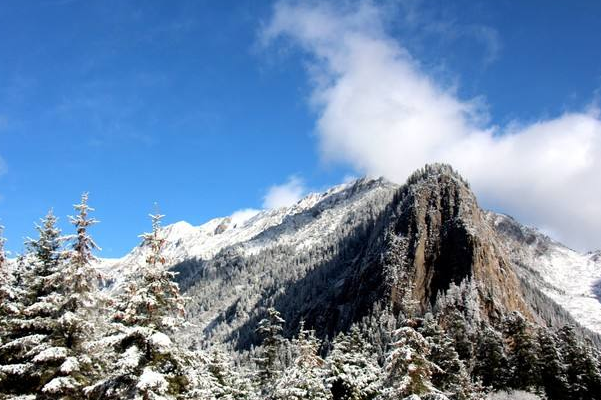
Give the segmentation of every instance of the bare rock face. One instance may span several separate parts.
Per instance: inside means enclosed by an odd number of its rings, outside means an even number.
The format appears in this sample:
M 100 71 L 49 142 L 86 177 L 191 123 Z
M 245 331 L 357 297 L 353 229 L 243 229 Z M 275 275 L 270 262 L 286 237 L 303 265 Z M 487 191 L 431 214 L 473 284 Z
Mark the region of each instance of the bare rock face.
M 447 165 L 434 165 L 417 172 L 411 177 L 406 185 L 400 188 L 387 218 L 388 230 L 402 243 L 399 247 L 404 254 L 398 255 L 402 263 L 396 267 L 408 273 L 414 286 L 413 296 L 424 310 L 435 301 L 438 294 L 446 291 L 452 283 L 459 285 L 463 280 L 471 280 L 476 282 L 483 317 L 495 322 L 510 310 L 518 310 L 531 319 L 537 319 L 522 296 L 519 281 L 501 246 L 497 244 L 495 231 L 489 226 L 468 184 Z M 404 292 L 406 282 L 392 282 L 390 289 L 391 302 L 396 306 L 400 305 L 400 293 Z M 395 271 L 386 270 L 383 274 L 395 274 Z

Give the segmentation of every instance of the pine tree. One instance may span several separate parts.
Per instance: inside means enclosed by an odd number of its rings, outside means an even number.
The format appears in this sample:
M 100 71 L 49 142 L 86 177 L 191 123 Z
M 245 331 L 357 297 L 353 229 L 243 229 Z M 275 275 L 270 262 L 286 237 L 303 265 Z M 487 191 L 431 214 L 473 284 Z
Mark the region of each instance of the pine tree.
M 568 400 L 573 400 L 596 399 L 601 398 L 601 373 L 599 367 L 599 360 L 593 349 L 583 344 L 576 334 L 574 327 L 569 325 L 563 327 L 559 332 L 560 345 L 561 353 L 566 364 L 566 373 L 568 384 Z
M 0 225 L 0 346 L 4 343 L 6 332 L 6 319 L 8 315 L 12 314 L 10 306 L 14 297 L 14 291 L 12 285 L 10 272 L 8 269 L 8 264 L 4 249 L 4 245 L 6 241 L 3 235 L 4 230 L 4 226 Z
M 438 391 L 431 382 L 432 373 L 439 370 L 438 366 L 427 359 L 430 354 L 430 346 L 426 339 L 417 331 L 410 326 L 404 326 L 392 333 L 395 340 L 392 344 L 392 348 L 387 357 L 385 367 L 387 375 L 385 381 L 386 388 L 383 393 L 385 399 L 393 399 L 402 398 L 413 394 L 420 395 Z
M 65 253 L 66 259 L 61 268 L 62 281 L 61 288 L 62 297 L 59 303 L 59 316 L 54 335 L 63 342 L 68 354 L 61 367 L 50 382 L 44 387 L 46 392 L 56 398 L 77 398 L 82 395 L 81 390 L 91 382 L 95 373 L 93 360 L 89 355 L 89 347 L 94 339 L 94 332 L 98 324 L 95 312 L 98 305 L 98 273 L 92 264 L 95 260 L 92 251 L 98 248 L 88 233 L 88 228 L 98 222 L 94 219 L 88 217 L 89 212 L 95 211 L 87 205 L 88 194 L 84 193 L 81 198 L 81 203 L 73 206 L 78 213 L 77 217 L 70 217 L 70 221 L 76 227 L 76 235 L 70 238 L 73 242 L 71 251 Z
M 453 341 L 446 333 L 431 314 L 427 314 L 425 318 L 423 326 L 420 331 L 429 343 L 430 349 L 429 360 L 440 368 L 434 370 L 432 376 L 432 382 L 434 386 L 441 390 L 452 399 L 463 400 L 472 398 L 473 394 L 478 391 L 477 385 L 472 383 L 468 372 L 463 362 L 460 358 L 453 345 Z
M 507 388 L 507 382 L 508 360 L 505 351 L 501 335 L 492 328 L 484 324 L 479 331 L 478 336 L 473 373 L 476 377 L 481 379 L 484 386 L 498 390 Z
M 538 345 L 532 333 L 532 329 L 522 315 L 518 312 L 514 311 L 507 316 L 504 322 L 505 335 L 507 336 L 508 360 L 510 378 L 508 384 L 514 389 L 533 390 L 539 385 L 538 356 Z
M 373 346 L 366 341 L 357 326 L 353 325 L 348 334 L 341 333 L 334 340 L 332 350 L 327 359 L 329 370 L 329 376 L 327 380 L 331 387 L 331 391 L 334 399 L 345 400 L 372 400 L 378 395 L 381 383 L 380 378 L 381 370 L 377 363 L 376 355 Z
M 261 356 L 254 358 L 258 368 L 258 378 L 262 394 L 265 395 L 270 392 L 270 383 L 274 381 L 280 371 L 278 363 L 279 355 L 284 340 L 282 336 L 283 326 L 285 322 L 281 317 L 279 312 L 273 308 L 267 309 L 268 317 L 261 320 L 256 331 L 263 337 Z
M 230 358 L 225 351 L 219 348 L 213 348 L 205 362 L 207 370 L 210 375 L 207 387 L 210 393 L 209 397 L 213 397 L 220 400 L 247 400 L 255 398 L 252 385 L 250 381 L 240 374 L 238 370 L 233 366 Z
M 538 360 L 539 364 L 538 369 L 540 372 L 540 381 L 549 400 L 559 400 L 566 399 L 568 395 L 568 386 L 566 374 L 566 367 L 559 349 L 557 336 L 547 328 L 540 328 L 537 334 L 537 338 L 540 351 Z
M 5 227 L 2 225 L 0 225 L 0 274 L 0 279 L 5 279 L 6 273 L 5 269 L 7 265 L 7 263 L 5 251 L 5 245 L 6 239 L 4 236 L 4 231 Z
M 27 245 L 31 253 L 20 262 L 26 263 L 23 280 L 23 291 L 13 304 L 15 313 L 6 321 L 4 343 L 0 348 L 0 393 L 11 395 L 24 395 L 38 393 L 46 393 L 54 387 L 45 387 L 63 366 L 68 354 L 61 337 L 56 336 L 60 315 L 61 294 L 62 283 L 61 264 L 65 258 L 61 248 L 63 240 L 60 231 L 56 226 L 56 219 L 51 210 L 39 225 L 35 225 L 40 237 L 36 240 L 29 239 Z
M 108 367 L 105 373 L 106 377 L 85 389 L 90 397 L 106 399 L 168 399 L 176 397 L 191 389 L 192 379 L 191 360 L 177 345 L 173 340 L 173 335 L 184 323 L 184 300 L 180 294 L 178 286 L 173 280 L 175 274 L 165 268 L 166 261 L 162 255 L 165 240 L 162 235 L 160 227 L 161 215 L 151 215 L 153 229 L 151 233 L 142 234 L 143 246 L 149 250 L 146 263 L 138 269 L 131 283 L 118 300 L 118 307 L 112 318 L 112 332 L 99 343 L 112 349 L 107 355 Z
M 89 273 L 88 260 L 79 259 L 77 263 L 72 260 L 68 252 L 62 249 L 62 244 L 66 239 L 56 227 L 56 218 L 51 211 L 37 228 L 40 239 L 27 241 L 31 254 L 19 259 L 17 271 L 23 275 L 23 291 L 15 303 L 13 316 L 8 323 L 7 342 L 0 350 L 3 367 L 2 391 L 6 393 L 19 394 L 35 393 L 39 399 L 81 399 L 81 389 L 89 382 L 92 372 L 92 364 L 85 347 L 93 328 L 85 310 L 93 308 L 92 294 L 95 290 L 93 284 L 83 284 L 84 280 L 91 280 L 96 275 Z
M 304 323 L 301 322 L 300 330 L 298 337 L 291 343 L 296 354 L 292 365 L 284 370 L 278 377 L 275 383 L 275 389 L 273 394 L 270 398 L 277 400 L 327 400 L 332 398 L 331 392 L 325 384 L 325 378 L 326 372 L 324 360 L 318 354 L 320 343 L 314 336 L 314 331 L 304 330 Z
M 11 271 L 9 271 L 8 260 L 7 260 L 4 247 L 6 239 L 3 235 L 4 230 L 4 226 L 0 225 L 0 344 L 1 344 L 4 336 L 3 332 L 4 320 L 12 312 L 8 306 L 12 301 L 16 295 L 13 285 Z

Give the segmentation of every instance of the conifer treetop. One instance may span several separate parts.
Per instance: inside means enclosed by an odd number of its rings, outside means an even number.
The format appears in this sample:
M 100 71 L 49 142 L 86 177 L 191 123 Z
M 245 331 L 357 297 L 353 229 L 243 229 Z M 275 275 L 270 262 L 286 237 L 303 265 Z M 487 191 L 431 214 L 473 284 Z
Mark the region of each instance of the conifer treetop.
M 2 225 L 0 225 L 0 271 L 4 266 L 6 261 L 6 257 L 4 247 L 6 240 L 7 240 L 3 235 L 5 227 Z
M 69 220 L 76 227 L 76 233 L 73 238 L 74 239 L 73 250 L 73 256 L 75 263 L 81 265 L 86 264 L 95 259 L 92 252 L 100 249 L 89 235 L 87 229 L 99 222 L 99 221 L 92 217 L 88 214 L 96 210 L 88 205 L 89 192 L 84 192 L 81 197 L 81 203 L 73 205 L 74 209 L 79 213 L 75 216 L 69 216 Z

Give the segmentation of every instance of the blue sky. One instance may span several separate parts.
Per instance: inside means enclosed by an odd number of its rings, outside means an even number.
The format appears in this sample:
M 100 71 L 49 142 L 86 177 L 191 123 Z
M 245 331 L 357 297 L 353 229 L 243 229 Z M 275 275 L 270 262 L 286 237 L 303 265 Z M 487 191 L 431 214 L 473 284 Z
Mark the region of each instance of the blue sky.
M 431 160 L 451 161 L 473 181 L 484 206 L 513 214 L 579 249 L 601 247 L 601 194 L 592 187 L 599 183 L 598 97 L 601 86 L 601 6 L 598 2 L 434 1 L 327 2 L 187 1 L 45 1 L 4 1 L 0 10 L 0 222 L 6 226 L 7 246 L 13 252 L 22 251 L 22 237 L 33 235 L 33 223 L 52 206 L 64 225 L 81 192 L 86 190 L 101 222 L 92 232 L 106 257 L 121 256 L 138 242 L 137 235 L 148 227 L 147 215 L 157 201 L 168 223 L 183 220 L 196 224 L 246 208 L 259 208 L 281 204 L 266 195 L 288 182 L 284 203 L 309 190 L 319 190 L 355 175 L 383 175 L 401 182 L 411 169 Z M 390 142 L 399 148 L 398 158 L 411 159 L 402 152 L 421 155 L 402 165 L 379 156 L 381 148 L 357 151 L 363 141 L 382 131 L 390 132 Z M 508 164 L 489 180 L 478 172 L 491 166 L 467 154 L 482 141 L 493 142 L 475 152 L 501 154 Z M 399 108 L 387 108 L 385 117 L 358 102 L 367 89 L 375 97 L 397 99 Z M 548 171 L 555 189 L 538 184 L 548 164 L 524 161 L 543 147 L 559 170 Z M 422 141 L 405 136 L 408 127 L 418 126 L 416 132 L 445 131 L 448 123 L 450 134 Z M 381 93 L 388 87 L 402 87 L 405 81 L 425 90 L 414 105 L 411 92 Z M 567 192 L 589 199 L 586 215 L 572 214 L 576 201 Z M 439 126 L 427 125 L 431 111 L 448 106 Z M 441 152 L 428 143 L 462 143 L 461 151 Z M 515 172 L 521 163 L 538 165 L 516 184 Z M 381 49 L 385 51 L 372 59 L 357 61 L 357 56 Z M 524 138 L 516 145 L 493 138 L 513 136 Z M 421 110 L 399 122 L 402 108 Z M 350 100 L 333 95 L 343 89 L 351 91 Z M 389 77 L 390 82 L 383 87 L 380 77 Z M 333 30 L 322 31 L 322 22 Z M 571 228 L 576 223 L 584 233 Z

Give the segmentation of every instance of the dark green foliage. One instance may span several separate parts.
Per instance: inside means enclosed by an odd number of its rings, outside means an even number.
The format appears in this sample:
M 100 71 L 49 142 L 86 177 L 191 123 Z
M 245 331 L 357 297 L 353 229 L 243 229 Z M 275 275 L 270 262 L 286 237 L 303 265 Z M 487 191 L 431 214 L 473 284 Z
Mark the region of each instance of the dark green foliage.
M 504 326 L 504 330 L 507 340 L 509 375 L 509 380 L 508 384 L 511 388 L 526 390 L 535 388 L 540 382 L 540 372 L 538 368 L 539 349 L 533 333 L 533 329 L 523 316 L 518 312 L 513 312 L 505 319 Z
M 474 365 L 473 374 L 482 380 L 483 385 L 495 389 L 505 389 L 508 384 L 508 378 L 509 364 L 501 335 L 491 327 L 485 326 L 479 331 L 474 360 Z
M 577 335 L 573 326 L 566 326 L 559 330 L 558 334 L 560 341 L 560 349 L 566 368 L 565 370 L 568 384 L 568 394 L 566 399 L 570 400 L 601 399 L 601 373 L 599 369 L 599 357 L 598 352 L 593 350 L 588 344 L 584 343 Z
M 282 334 L 284 321 L 281 317 L 278 311 L 271 307 L 267 311 L 267 318 L 261 320 L 256 331 L 263 337 L 262 349 L 262 354 L 254 359 L 258 368 L 258 375 L 263 394 L 268 392 L 268 387 L 273 381 L 280 371 L 280 365 L 278 365 L 279 354 L 282 350 L 283 339 Z
M 566 366 L 559 348 L 559 341 L 555 333 L 549 329 L 541 328 L 537 330 L 538 347 L 540 351 L 538 359 L 538 364 L 537 368 L 540 373 L 540 382 L 545 392 L 550 400 L 561 400 L 567 398 L 569 391 L 566 372 Z

